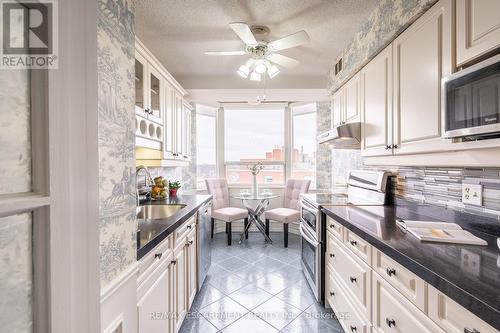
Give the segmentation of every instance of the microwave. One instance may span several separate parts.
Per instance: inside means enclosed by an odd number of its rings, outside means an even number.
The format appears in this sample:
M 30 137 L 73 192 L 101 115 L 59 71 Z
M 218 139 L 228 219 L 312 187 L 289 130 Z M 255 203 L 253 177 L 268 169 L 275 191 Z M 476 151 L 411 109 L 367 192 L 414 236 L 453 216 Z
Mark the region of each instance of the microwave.
M 445 138 L 459 138 L 482 139 L 487 138 L 500 137 L 500 55 L 498 55 L 454 74 L 443 80 L 442 89 L 443 95 L 442 97 L 445 122 Z

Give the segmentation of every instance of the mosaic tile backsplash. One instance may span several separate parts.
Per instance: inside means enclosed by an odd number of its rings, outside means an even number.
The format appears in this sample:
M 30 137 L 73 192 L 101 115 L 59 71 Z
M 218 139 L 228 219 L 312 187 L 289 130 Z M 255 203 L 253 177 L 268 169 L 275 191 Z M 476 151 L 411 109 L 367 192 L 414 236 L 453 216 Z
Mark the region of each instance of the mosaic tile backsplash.
M 385 167 L 384 170 L 388 170 L 394 172 L 397 176 L 393 178 L 393 190 L 396 197 L 403 198 L 424 203 L 428 203 L 490 217 L 496 218 L 500 220 L 500 168 L 451 168 L 417 167 Z M 462 184 L 483 184 L 483 206 L 478 206 L 463 204 L 461 199 L 462 193 Z

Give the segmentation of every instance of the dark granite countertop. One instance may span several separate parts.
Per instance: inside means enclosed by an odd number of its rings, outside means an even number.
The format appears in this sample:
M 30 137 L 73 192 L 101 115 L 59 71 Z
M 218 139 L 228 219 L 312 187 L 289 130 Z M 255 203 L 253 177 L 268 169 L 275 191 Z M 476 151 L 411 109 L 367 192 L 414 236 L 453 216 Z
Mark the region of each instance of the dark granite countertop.
M 211 195 L 181 195 L 174 197 L 170 197 L 165 200 L 146 202 L 140 205 L 184 204 L 187 205 L 183 209 L 169 217 L 164 219 L 138 219 L 138 224 L 139 234 L 137 248 L 137 259 L 139 260 L 175 230 L 184 222 L 197 212 L 198 209 L 205 203 L 209 201 L 212 197 Z
M 495 328 L 500 330 L 500 240 L 500 220 L 474 215 L 431 205 L 427 205 L 398 200 L 395 206 L 322 207 L 322 212 L 333 218 L 381 251 L 407 268 L 431 285 L 438 289 Z M 421 242 L 411 235 L 404 233 L 395 223 L 396 218 L 412 220 L 425 220 L 451 222 L 459 224 L 463 228 L 488 241 L 488 246 L 476 246 Z

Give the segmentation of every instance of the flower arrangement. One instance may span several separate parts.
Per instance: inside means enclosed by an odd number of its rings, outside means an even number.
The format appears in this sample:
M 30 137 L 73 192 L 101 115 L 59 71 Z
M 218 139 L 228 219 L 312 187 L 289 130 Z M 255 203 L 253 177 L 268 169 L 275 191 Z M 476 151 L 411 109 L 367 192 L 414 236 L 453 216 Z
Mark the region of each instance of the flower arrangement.
M 170 196 L 176 196 L 177 194 L 178 189 L 182 186 L 181 185 L 180 181 L 172 181 L 174 182 L 169 182 L 169 192 Z
M 251 171 L 252 175 L 256 176 L 264 167 L 260 161 L 256 163 L 251 165 L 248 165 L 247 168 Z

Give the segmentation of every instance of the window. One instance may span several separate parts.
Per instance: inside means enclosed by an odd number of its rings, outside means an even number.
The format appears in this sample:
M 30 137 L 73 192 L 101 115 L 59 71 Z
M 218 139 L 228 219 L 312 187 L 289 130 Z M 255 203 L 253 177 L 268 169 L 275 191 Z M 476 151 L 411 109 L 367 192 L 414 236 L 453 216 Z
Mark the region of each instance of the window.
M 311 180 L 311 188 L 316 188 L 316 104 L 314 103 L 294 107 L 292 107 L 292 156 L 291 160 L 292 164 L 291 173 L 291 177 L 295 179 L 300 179 Z
M 224 108 L 224 149 L 226 178 L 229 184 L 251 185 L 251 174 L 247 166 L 261 161 L 265 168 L 258 174 L 258 182 L 262 184 L 281 185 L 285 183 L 285 107 L 264 107 L 256 108 Z
M 196 137 L 197 147 L 196 151 L 197 159 L 197 189 L 202 190 L 206 188 L 204 179 L 217 177 L 216 156 L 216 128 L 217 124 L 216 117 L 216 109 L 206 107 L 201 105 L 196 105 Z

